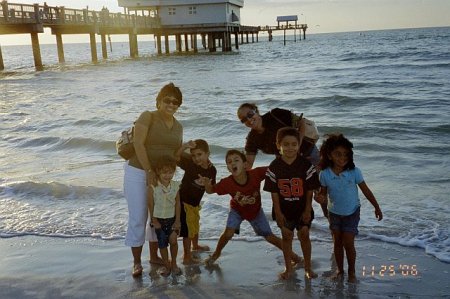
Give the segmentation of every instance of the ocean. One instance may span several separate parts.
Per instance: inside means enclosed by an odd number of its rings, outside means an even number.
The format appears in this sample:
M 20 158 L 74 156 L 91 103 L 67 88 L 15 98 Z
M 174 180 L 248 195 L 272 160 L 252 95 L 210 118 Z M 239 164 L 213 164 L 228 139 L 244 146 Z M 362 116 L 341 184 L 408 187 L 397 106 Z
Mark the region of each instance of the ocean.
M 140 59 L 128 59 L 128 43 L 113 42 L 109 60 L 91 64 L 89 44 L 65 44 L 66 65 L 58 65 L 56 45 L 42 45 L 41 49 L 45 71 L 34 72 L 31 46 L 3 46 L 2 50 L 6 70 L 0 73 L 0 238 L 12 238 L 29 235 L 59 238 L 94 238 L 108 241 L 124 238 L 127 224 L 127 209 L 122 190 L 124 161 L 115 153 L 115 142 L 121 131 L 129 127 L 142 111 L 155 109 L 155 96 L 164 83 L 173 82 L 180 87 L 185 99 L 176 116 L 184 127 L 184 140 L 203 138 L 211 144 L 211 159 L 218 169 L 218 178 L 228 176 L 223 156 L 231 148 L 243 149 L 248 129 L 239 122 L 236 116 L 237 107 L 244 102 L 255 102 L 262 113 L 276 107 L 289 109 L 315 121 L 322 136 L 327 133 L 342 132 L 354 143 L 355 161 L 380 204 L 385 218 L 379 223 L 375 218 L 373 208 L 361 193 L 361 219 L 356 243 L 371 239 L 419 248 L 443 262 L 450 263 L 450 204 L 450 27 L 438 28 L 392 30 L 308 35 L 306 40 L 294 42 L 291 36 L 285 47 L 280 36 L 268 43 L 266 34 L 260 35 L 258 43 L 245 44 L 231 53 L 178 54 L 157 56 L 154 41 L 139 42 Z M 229 205 L 229 196 L 206 195 L 203 200 L 201 238 L 216 240 L 224 229 Z M 313 203 L 316 215 L 311 231 L 312 241 L 331 242 L 326 220 L 322 215 L 318 203 Z M 243 223 L 238 238 L 248 243 L 259 240 L 248 223 Z M 263 205 L 266 215 L 270 218 L 271 201 L 269 193 L 263 192 Z M 258 154 L 255 166 L 268 165 L 274 157 Z M 270 221 L 274 232 L 280 234 L 275 222 Z M 179 169 L 175 179 L 181 179 L 183 173 Z

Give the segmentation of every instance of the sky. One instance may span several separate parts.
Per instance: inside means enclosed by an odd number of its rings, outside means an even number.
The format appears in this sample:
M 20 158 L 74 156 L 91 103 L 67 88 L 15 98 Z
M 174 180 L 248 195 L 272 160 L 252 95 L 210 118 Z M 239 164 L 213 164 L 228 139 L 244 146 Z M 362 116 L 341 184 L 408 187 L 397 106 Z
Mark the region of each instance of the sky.
M 298 15 L 299 22 L 308 24 L 307 34 L 336 32 L 359 31 L 406 28 L 433 27 L 450 26 L 450 0 L 244 0 L 244 7 L 241 11 L 241 24 L 250 26 L 269 25 L 276 25 L 276 17 L 284 15 Z M 119 7 L 117 0 L 50 0 L 46 1 L 49 6 L 62 6 L 81 9 L 87 6 L 91 9 L 99 10 L 104 6 L 108 7 L 111 12 L 123 12 L 123 8 Z M 31 44 L 29 33 L 20 35 L 0 35 L 0 45 L 25 44 Z M 64 42 L 89 42 L 89 35 L 63 35 Z M 40 43 L 55 43 L 55 37 L 51 35 L 47 29 L 45 33 L 39 35 Z M 8 3 L 23 3 L 27 4 L 38 3 L 42 5 L 44 1 L 24 0 L 9 0 Z M 138 39 L 141 40 L 154 40 L 149 36 Z M 123 40 L 128 40 L 124 35 Z

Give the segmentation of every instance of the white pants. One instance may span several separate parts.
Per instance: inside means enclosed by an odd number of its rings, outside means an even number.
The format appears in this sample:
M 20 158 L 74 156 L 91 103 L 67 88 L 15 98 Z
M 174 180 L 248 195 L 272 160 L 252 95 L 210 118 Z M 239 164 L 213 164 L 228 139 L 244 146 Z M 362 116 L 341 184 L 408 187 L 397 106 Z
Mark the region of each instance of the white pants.
M 146 175 L 145 171 L 128 165 L 128 160 L 124 165 L 124 193 L 128 207 L 128 226 L 125 241 L 125 246 L 136 247 L 144 246 L 143 245 L 146 239 L 152 242 L 158 242 L 154 228 L 150 227 L 149 223 L 147 222 L 148 218 L 147 192 Z

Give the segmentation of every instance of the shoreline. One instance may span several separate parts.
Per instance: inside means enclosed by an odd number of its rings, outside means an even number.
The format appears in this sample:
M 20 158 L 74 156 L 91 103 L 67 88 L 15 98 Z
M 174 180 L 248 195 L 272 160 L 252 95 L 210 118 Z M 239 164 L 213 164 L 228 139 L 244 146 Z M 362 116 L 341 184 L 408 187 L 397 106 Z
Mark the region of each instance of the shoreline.
M 356 240 L 358 284 L 350 284 L 345 281 L 332 281 L 328 276 L 331 266 L 332 243 L 312 241 L 313 270 L 320 276 L 310 281 L 305 280 L 303 268 L 297 269 L 294 277 L 286 281 L 278 280 L 278 273 L 284 269 L 284 263 L 281 251 L 264 241 L 249 242 L 236 240 L 229 241 L 216 265 L 207 268 L 204 264 L 186 266 L 181 264 L 182 246 L 179 239 L 178 263 L 183 272 L 181 276 L 160 277 L 156 272 L 157 267 L 148 264 L 148 246 L 145 244 L 142 257 L 144 270 L 142 278 L 133 279 L 131 275 L 132 259 L 130 249 L 123 244 L 123 240 L 104 240 L 80 238 L 58 238 L 31 236 L 0 238 L 0 298 L 149 298 L 153 297 L 186 298 L 265 298 L 274 297 L 291 298 L 308 297 L 312 298 L 345 297 L 383 298 L 387 296 L 394 296 L 398 298 L 445 297 L 450 296 L 450 264 L 444 263 L 416 248 L 406 247 L 379 241 L 365 240 Z M 216 241 L 202 240 L 201 243 L 215 249 Z M 296 252 L 300 252 L 299 240 L 294 240 L 293 247 Z M 203 252 L 199 254 L 203 261 L 210 253 Z M 403 272 L 393 268 L 403 266 Z M 387 268 L 383 272 L 383 264 Z

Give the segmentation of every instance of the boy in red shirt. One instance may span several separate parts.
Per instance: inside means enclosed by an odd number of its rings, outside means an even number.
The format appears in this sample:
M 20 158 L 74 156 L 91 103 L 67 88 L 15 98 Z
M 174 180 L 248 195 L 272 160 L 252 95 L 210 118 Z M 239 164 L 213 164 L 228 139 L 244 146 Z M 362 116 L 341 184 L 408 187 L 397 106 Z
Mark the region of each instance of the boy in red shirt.
M 261 206 L 261 200 L 260 187 L 261 183 L 265 178 L 267 167 L 258 167 L 250 170 L 246 170 L 246 155 L 237 150 L 229 150 L 226 155 L 226 163 L 231 175 L 221 180 L 213 186 L 210 179 L 202 177 L 203 182 L 207 193 L 216 193 L 220 195 L 228 194 L 231 195 L 230 206 L 231 208 L 228 216 L 226 228 L 220 237 L 214 253 L 205 261 L 209 265 L 215 262 L 220 256 L 223 249 L 239 227 L 243 220 L 247 220 L 253 228 L 256 234 L 265 238 L 268 242 L 281 249 L 282 243 L 281 239 L 273 234 Z M 295 263 L 299 263 L 302 260 L 294 253 L 291 260 Z

